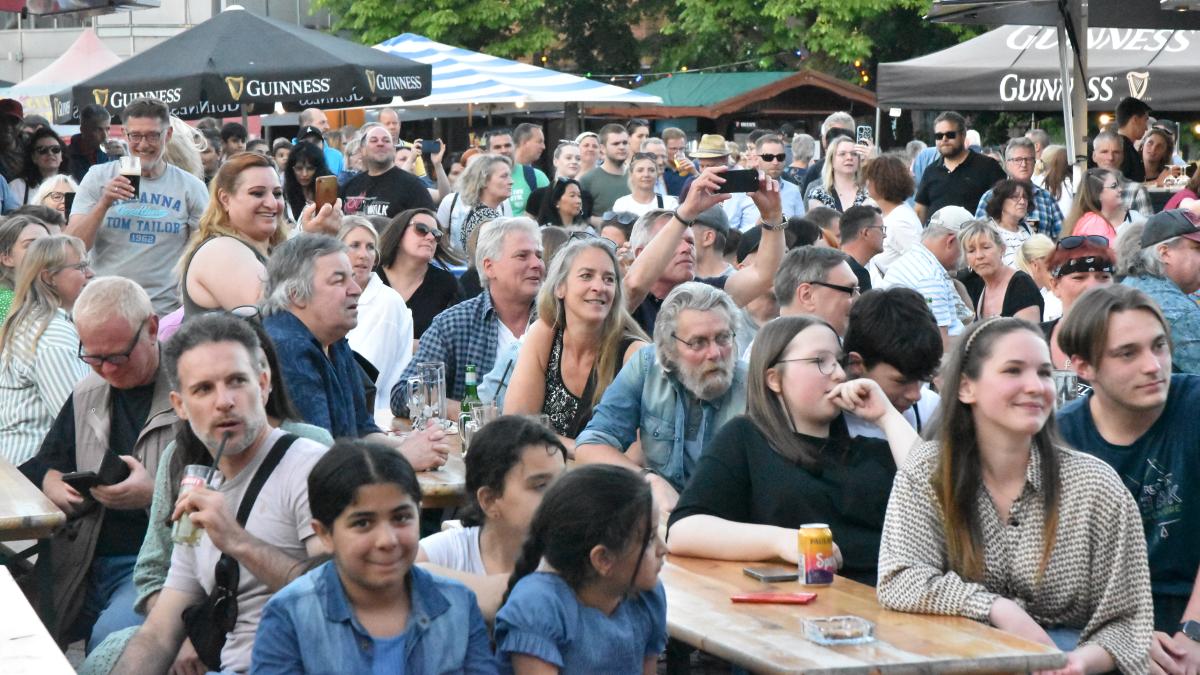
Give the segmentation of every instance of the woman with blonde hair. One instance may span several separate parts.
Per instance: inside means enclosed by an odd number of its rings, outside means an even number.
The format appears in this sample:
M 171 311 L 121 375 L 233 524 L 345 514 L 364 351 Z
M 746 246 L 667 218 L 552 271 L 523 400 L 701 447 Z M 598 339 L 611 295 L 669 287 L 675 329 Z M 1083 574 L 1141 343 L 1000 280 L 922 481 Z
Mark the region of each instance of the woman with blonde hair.
M 1036 285 L 1029 275 L 1005 264 L 1003 258 L 1005 243 L 1000 230 L 987 220 L 970 221 L 960 230 L 959 241 L 963 261 L 968 268 L 958 276 L 974 305 L 977 319 L 984 319 L 995 316 L 1015 317 L 1036 323 L 1041 322 L 1042 300 Z
M 58 235 L 40 238 L 31 245 L 18 270 L 12 314 L 0 332 L 0 429 L 0 451 L 11 464 L 20 464 L 33 457 L 73 388 L 90 370 L 78 357 L 80 341 L 70 316 L 75 300 L 93 276 L 82 240 L 72 236 Z
M 1151 128 L 1146 132 L 1141 141 L 1140 150 L 1141 159 L 1145 169 L 1145 182 L 1153 184 L 1160 187 L 1164 185 L 1165 179 L 1171 175 L 1169 169 L 1175 149 L 1175 141 L 1166 130 L 1159 128 Z
M 210 201 L 199 222 L 199 226 L 182 255 L 179 267 L 184 317 L 218 309 L 230 310 L 238 306 L 254 305 L 260 300 L 266 276 L 265 263 L 271 249 L 288 238 L 284 220 L 285 207 L 277 173 L 269 158 L 259 154 L 243 152 L 233 156 L 220 167 L 210 186 Z
M 823 166 L 821 180 L 813 182 L 808 188 L 805 198 L 810 209 L 821 206 L 832 208 L 840 213 L 853 206 L 857 206 L 867 202 L 870 198 L 860 174 L 861 160 L 862 153 L 857 149 L 854 139 L 846 137 L 839 137 L 829 142 L 826 154 L 826 160 Z
M 555 254 L 537 300 L 538 320 L 526 331 L 504 403 L 504 414 L 547 414 L 555 431 L 573 453 L 575 438 L 591 419 L 591 412 L 626 361 L 650 341 L 626 309 L 620 268 L 611 242 L 585 232 L 576 232 L 569 243 Z
M 1049 322 L 1062 316 L 1062 303 L 1052 291 L 1052 276 L 1048 264 L 1048 259 L 1055 250 L 1055 242 L 1044 234 L 1036 234 L 1021 244 L 1015 258 L 1015 265 L 1018 270 L 1030 276 L 1038 287 L 1043 299 L 1043 307 L 1042 320 Z
M 1061 145 L 1049 145 L 1044 148 L 1041 158 L 1044 169 L 1043 173 L 1035 174 L 1032 179 L 1033 184 L 1046 190 L 1058 203 L 1061 213 L 1069 214 L 1074 203 L 1080 179 L 1080 171 L 1077 166 L 1069 163 L 1065 147 Z
M 463 264 L 469 263 L 468 245 L 472 232 L 481 224 L 498 217 L 512 215 L 509 200 L 512 189 L 512 160 L 505 155 L 484 154 L 469 162 L 458 180 L 458 191 L 446 195 L 441 201 L 437 210 L 438 221 L 449 234 L 443 244 L 445 251 L 456 262 Z
M 672 196 L 659 194 L 654 191 L 659 178 L 659 172 L 657 156 L 649 152 L 639 152 L 632 155 L 626 167 L 626 182 L 631 192 L 615 200 L 612 210 L 616 212 L 630 212 L 640 216 L 653 209 L 673 209 L 678 206 L 678 199 Z
M 4 322 L 10 311 L 14 298 L 16 283 L 17 270 L 32 244 L 38 239 L 50 236 L 49 228 L 42 222 L 30 216 L 14 215 L 0 219 L 0 323 Z

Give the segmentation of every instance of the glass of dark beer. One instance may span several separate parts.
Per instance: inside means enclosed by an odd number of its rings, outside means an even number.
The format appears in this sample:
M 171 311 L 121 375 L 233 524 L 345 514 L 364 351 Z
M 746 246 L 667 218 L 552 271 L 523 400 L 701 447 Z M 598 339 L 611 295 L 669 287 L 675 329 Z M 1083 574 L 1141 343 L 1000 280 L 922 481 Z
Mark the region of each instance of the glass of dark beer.
M 134 155 L 126 155 L 119 158 L 119 173 L 131 183 L 133 191 L 133 200 L 137 201 L 139 194 L 141 173 L 140 158 Z

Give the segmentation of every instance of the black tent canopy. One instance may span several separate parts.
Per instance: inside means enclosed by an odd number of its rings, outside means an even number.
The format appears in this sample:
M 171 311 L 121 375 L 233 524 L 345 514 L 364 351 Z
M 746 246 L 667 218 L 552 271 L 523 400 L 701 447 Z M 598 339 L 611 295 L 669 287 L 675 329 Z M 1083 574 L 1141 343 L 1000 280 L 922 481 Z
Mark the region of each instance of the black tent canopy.
M 429 95 L 431 88 L 431 67 L 372 48 L 233 7 L 51 98 L 56 122 L 66 122 L 77 118 L 79 108 L 96 102 L 118 116 L 126 104 L 139 97 L 153 97 L 168 103 L 174 114 L 185 119 L 239 114 L 245 105 L 248 112 L 270 113 L 277 102 L 296 107 L 343 108 L 390 101 L 395 97 L 411 100 Z

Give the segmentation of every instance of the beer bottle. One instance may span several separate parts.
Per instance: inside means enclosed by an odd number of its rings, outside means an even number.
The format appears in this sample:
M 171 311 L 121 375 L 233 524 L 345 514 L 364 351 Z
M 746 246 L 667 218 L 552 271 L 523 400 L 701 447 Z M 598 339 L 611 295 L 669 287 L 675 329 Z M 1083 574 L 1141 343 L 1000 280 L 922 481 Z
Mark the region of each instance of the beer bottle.
M 466 366 L 465 383 L 466 390 L 461 405 L 461 409 L 464 414 L 470 414 L 474 406 L 482 403 L 477 391 L 478 383 L 476 365 L 470 364 Z

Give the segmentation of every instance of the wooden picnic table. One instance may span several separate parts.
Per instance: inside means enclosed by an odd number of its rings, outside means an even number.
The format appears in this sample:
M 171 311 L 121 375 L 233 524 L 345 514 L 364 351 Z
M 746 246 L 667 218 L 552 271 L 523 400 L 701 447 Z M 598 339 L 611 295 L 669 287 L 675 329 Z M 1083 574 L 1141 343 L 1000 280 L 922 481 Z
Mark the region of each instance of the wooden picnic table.
M 1026 672 L 1063 667 L 1067 657 L 1058 650 L 1023 639 L 965 618 L 902 613 L 883 609 L 877 602 L 874 588 L 838 576 L 830 587 L 807 587 L 795 582 L 767 584 L 743 575 L 743 566 L 758 564 L 669 556 L 660 574 L 668 597 L 668 630 L 671 637 L 756 673 Z M 876 640 L 862 644 L 822 646 L 804 638 L 803 619 L 853 614 L 874 623 Z M 816 592 L 818 598 L 809 605 L 733 604 L 729 597 L 736 592 Z
M 48 537 L 66 521 L 66 515 L 56 506 L 14 466 L 4 459 L 0 458 L 0 541 L 39 539 Z
M 466 496 L 465 475 L 465 464 L 461 454 L 452 451 L 447 457 L 447 461 L 440 469 L 417 472 L 417 476 L 422 492 L 421 508 L 448 508 L 463 505 Z
M 8 569 L 0 565 L 0 607 L 5 608 L 0 614 L 0 667 L 6 675 L 73 675 L 74 671 L 58 646 L 51 637 L 15 582 Z

